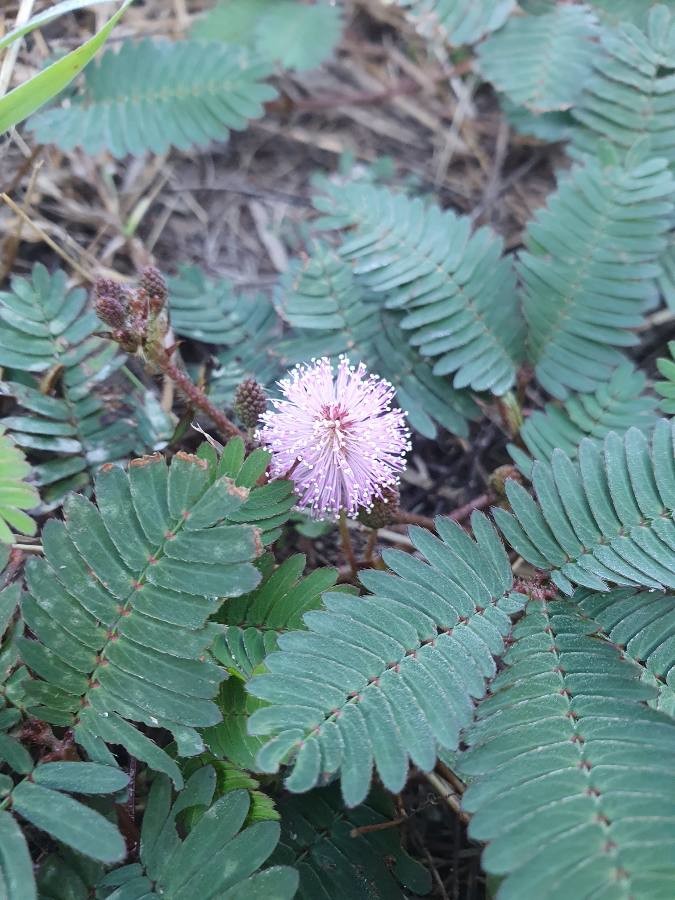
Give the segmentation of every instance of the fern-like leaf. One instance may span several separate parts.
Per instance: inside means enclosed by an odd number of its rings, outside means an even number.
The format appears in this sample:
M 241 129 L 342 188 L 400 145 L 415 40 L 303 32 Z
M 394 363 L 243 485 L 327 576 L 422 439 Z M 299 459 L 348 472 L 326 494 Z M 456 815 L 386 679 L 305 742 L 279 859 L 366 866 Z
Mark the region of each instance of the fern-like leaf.
M 227 627 L 214 641 L 212 651 L 217 661 L 226 668 L 231 677 L 221 685 L 219 703 L 223 718 L 222 723 L 204 730 L 203 735 L 206 745 L 216 757 L 228 759 L 249 770 L 255 770 L 255 756 L 262 743 L 261 739 L 247 734 L 247 719 L 261 703 L 246 693 L 245 685 L 270 652 L 277 649 L 278 636 L 288 631 L 302 628 L 302 614 L 321 605 L 321 593 L 335 587 L 337 572 L 333 569 L 316 569 L 304 578 L 305 556 L 297 553 L 275 568 L 272 556 L 263 559 L 260 566 L 263 572 L 263 581 L 252 593 L 232 600 L 222 607 L 216 618 Z
M 675 718 L 675 596 L 655 591 L 637 591 L 633 589 L 616 589 L 607 593 L 598 593 L 582 589 L 575 593 L 573 600 L 581 612 L 598 623 L 610 640 L 619 646 L 625 654 L 639 665 L 642 678 L 657 688 L 658 695 L 650 704 Z
M 120 159 L 128 154 L 141 155 L 147 151 L 163 153 L 174 147 L 181 149 L 227 138 L 230 130 L 242 130 L 249 120 L 262 116 L 264 103 L 274 98 L 275 90 L 263 82 L 269 73 L 268 67 L 251 61 L 235 49 L 218 43 L 205 44 L 200 41 L 182 41 L 173 44 L 144 40 L 138 43 L 126 41 L 118 52 L 107 51 L 98 64 L 86 68 L 84 91 L 65 106 L 38 113 L 29 123 L 39 142 L 56 144 L 67 151 L 81 145 L 89 154 L 106 149 Z
M 478 55 L 481 73 L 512 101 L 538 113 L 566 110 L 574 105 L 590 73 L 593 60 L 599 55 L 594 40 L 597 33 L 596 21 L 588 7 L 563 5 L 544 15 L 514 17 L 498 32 L 480 45 Z
M 529 226 L 526 237 L 527 252 L 521 253 L 519 269 L 525 285 L 524 309 L 529 328 L 530 355 L 540 384 L 552 395 L 563 400 L 570 390 L 592 392 L 605 382 L 623 358 L 618 348 L 634 345 L 638 338 L 629 330 L 642 324 L 644 312 L 657 298 L 655 280 L 660 271 L 655 262 L 663 249 L 672 211 L 673 180 L 664 160 L 651 160 L 629 168 L 611 166 L 604 168 L 594 161 L 572 171 Z
M 610 432 L 602 446 L 591 440 L 584 440 L 579 447 L 578 461 L 574 463 L 560 450 L 555 450 L 550 463 L 536 462 L 531 473 L 538 503 L 515 481 L 507 481 L 507 495 L 514 513 L 499 509 L 493 510 L 496 522 L 515 550 L 536 567 L 550 571 L 551 580 L 565 593 L 572 594 L 574 584 L 602 591 L 610 584 L 658 589 L 675 585 L 675 421 L 658 420 L 650 442 L 640 429 L 632 428 L 622 437 Z
M 394 574 L 366 571 L 360 578 L 373 595 L 362 598 L 333 593 L 324 594 L 325 611 L 308 612 L 303 619 L 308 630 L 281 635 L 278 650 L 265 658 L 268 673 L 255 676 L 247 686 L 253 695 L 271 704 L 254 712 L 249 721 L 250 734 L 277 735 L 257 755 L 261 771 L 276 771 L 282 763 L 293 761 L 293 769 L 285 784 L 293 792 L 304 792 L 340 771 L 344 800 L 350 807 L 361 803 L 368 793 L 373 765 L 387 788 L 396 793 L 404 786 L 410 761 L 425 771 L 433 767 L 438 747 L 456 748 L 460 731 L 472 718 L 472 700 L 483 696 L 486 679 L 495 674 L 494 656 L 501 655 L 510 626 L 508 612 L 519 608 L 520 595 L 510 594 L 513 581 L 509 561 L 497 535 L 483 515 L 476 513 L 472 520 L 476 543 L 452 520 L 437 518 L 438 539 L 422 528 L 410 529 L 411 541 L 428 562 L 399 551 L 385 551 L 384 559 Z
M 0 756 L 4 768 L 13 774 L 0 774 L 0 788 L 3 799 L 3 808 L 0 812 L 0 876 L 3 888 L 2 895 L 9 900 L 33 900 L 37 896 L 32 864 L 23 825 L 24 821 L 87 857 L 107 863 L 118 862 L 125 856 L 125 843 L 116 827 L 101 814 L 69 794 L 102 795 L 118 793 L 127 786 L 129 776 L 115 765 L 105 765 L 89 762 L 58 761 L 35 764 L 28 750 L 12 732 L 20 723 L 21 716 L 17 709 L 6 707 L 2 710 L 0 724 Z M 6 590 L 19 594 L 18 584 Z
M 662 5 L 670 9 L 675 8 L 673 0 L 647 0 L 592 0 L 592 6 L 604 22 L 614 27 L 631 23 L 644 30 L 647 25 L 650 12 L 656 6 Z
M 400 328 L 400 316 L 382 313 L 380 297 L 368 298 L 346 262 L 323 244 L 315 244 L 310 258 L 292 267 L 282 280 L 279 293 L 279 305 L 284 318 L 303 335 L 282 342 L 278 349 L 280 354 L 290 362 L 298 362 L 314 356 L 348 354 L 354 362 L 362 361 L 374 372 L 390 381 L 396 387 L 398 403 L 407 411 L 410 425 L 425 436 L 434 438 L 439 425 L 460 436 L 468 436 L 468 418 L 473 418 L 478 410 L 469 396 L 454 389 L 447 379 L 435 376 L 429 367 L 406 342 Z
M 502 256 L 503 243 L 488 227 L 472 233 L 469 219 L 379 187 L 357 183 L 338 186 L 323 182 L 324 195 L 314 199 L 318 209 L 329 214 L 320 221 L 320 227 L 352 229 L 338 252 L 349 261 L 364 287 L 376 295 L 383 295 L 386 308 L 407 310 L 399 326 L 410 332 L 409 341 L 425 357 L 435 358 L 434 375 L 454 374 L 453 385 L 504 394 L 514 382 L 517 362 L 521 359 L 523 328 L 511 262 Z
M 229 791 L 214 802 L 216 772 L 208 766 L 195 771 L 173 804 L 169 779 L 162 776 L 156 778 L 150 791 L 142 825 L 139 862 L 112 871 L 97 885 L 101 896 L 159 898 L 166 900 L 184 900 L 189 897 L 207 900 L 241 897 L 273 897 L 277 900 L 291 900 L 297 890 L 298 874 L 286 865 L 259 870 L 274 849 L 279 839 L 279 823 L 266 820 L 248 824 L 251 801 L 247 790 Z M 183 841 L 179 836 L 176 823 L 183 812 L 195 808 L 207 808 Z
M 664 380 L 655 383 L 654 388 L 660 396 L 664 398 L 661 402 L 661 407 L 666 414 L 675 415 L 675 341 L 671 341 L 668 345 L 671 358 L 669 359 L 662 357 L 657 360 L 657 367 Z
M 249 592 L 261 578 L 252 562 L 261 552 L 260 530 L 244 522 L 275 517 L 278 486 L 288 495 L 291 487 L 286 481 L 251 491 L 225 474 L 219 474 L 206 460 L 179 452 L 168 467 L 159 455 L 132 461 L 127 472 L 111 464 L 103 468 L 96 479 L 97 506 L 78 495 L 71 495 L 64 506 L 65 522 L 49 521 L 42 532 L 45 559 L 32 561 L 26 570 L 29 593 L 22 602 L 23 617 L 35 637 L 21 641 L 23 661 L 41 678 L 28 684 L 26 704 L 39 719 L 74 727 L 77 739 L 86 746 L 103 742 L 123 744 L 131 754 L 168 773 L 179 784 L 180 775 L 174 762 L 126 720 L 171 730 L 184 756 L 200 753 L 204 746 L 196 728 L 214 725 L 221 719 L 214 698 L 226 673 L 202 657 L 218 629 L 206 621 L 224 599 Z M 260 472 L 257 458 L 249 469 L 254 482 Z
M 97 386 L 124 363 L 124 357 L 118 354 L 116 345 L 95 336 L 99 320 L 86 306 L 86 293 L 82 289 L 67 291 L 65 274 L 59 270 L 51 276 L 43 265 L 35 264 L 30 279 L 14 278 L 11 292 L 0 293 L 0 364 L 10 369 L 10 378 L 0 384 L 0 394 L 14 398 L 22 409 L 0 421 L 21 447 L 41 453 L 42 459 L 35 469 L 36 484 L 45 488 L 42 500 L 49 504 L 60 498 L 68 489 L 85 486 L 89 480 L 88 471 L 109 460 L 122 458 L 132 453 L 140 441 L 133 422 L 127 417 L 110 418 L 110 408 L 96 392 Z M 53 396 L 46 392 L 39 375 L 55 387 Z
M 368 898 L 372 900 L 399 900 L 428 893 L 431 886 L 430 875 L 422 865 L 407 854 L 395 829 L 377 830 L 377 826 L 392 820 L 395 814 L 392 802 L 382 791 L 374 790 L 364 803 L 353 809 L 344 809 L 337 787 L 333 786 L 301 796 L 285 796 L 279 800 L 282 830 L 279 844 L 270 861 L 296 867 L 301 878 L 296 900 L 337 900 L 341 898 Z M 356 842 L 352 833 L 355 828 L 365 828 Z
M 472 838 L 489 842 L 482 859 L 486 871 L 506 876 L 499 889 L 499 897 L 508 900 L 536 897 L 540 900 L 560 900 L 573 896 L 579 900 L 601 897 L 669 897 L 675 875 L 672 772 L 675 765 L 675 722 L 644 704 L 654 690 L 640 681 L 637 666 L 622 658 L 613 646 L 596 636 L 598 626 L 561 602 L 530 601 L 524 618 L 514 627 L 513 644 L 504 658 L 505 668 L 493 682 L 491 696 L 478 706 L 477 720 L 464 737 L 471 748 L 459 758 L 459 771 L 473 779 L 463 799 L 465 809 L 474 814 L 468 830 Z
M 487 34 L 500 28 L 517 6 L 515 0 L 441 0 L 395 0 L 398 4 L 406 9 L 409 18 L 422 34 L 429 36 L 439 35 L 451 45 L 473 44 Z
M 4 433 L 4 428 L 0 427 L 0 543 L 10 544 L 13 540 L 12 530 L 29 535 L 35 534 L 36 528 L 35 522 L 25 511 L 37 506 L 39 502 L 39 495 L 34 487 L 25 482 L 25 478 L 30 472 L 30 467 L 22 453 L 10 437 Z
M 657 400 L 645 393 L 647 378 L 627 361 L 616 369 L 607 383 L 602 385 L 592 394 L 577 394 L 569 397 L 564 404 L 547 404 L 544 411 L 535 411 L 526 420 L 520 431 L 520 435 L 532 458 L 513 445 L 509 445 L 509 452 L 523 473 L 529 476 L 534 459 L 550 461 L 555 450 L 560 448 L 571 460 L 576 458 L 581 441 L 585 438 L 601 440 L 612 430 L 621 435 L 634 426 L 646 431 L 655 425 Z
M 586 82 L 584 92 L 572 114 L 580 126 L 573 131 L 572 142 L 577 153 L 596 155 L 600 142 L 609 142 L 623 152 L 628 152 L 640 138 L 647 141 L 651 155 L 666 158 L 671 165 L 675 162 L 675 16 L 663 5 L 658 5 L 649 12 L 646 32 L 640 31 L 635 25 L 627 23 L 616 29 L 604 28 L 602 36 L 603 54 L 596 54 L 596 70 L 593 77 Z M 643 12 L 647 4 L 640 2 Z

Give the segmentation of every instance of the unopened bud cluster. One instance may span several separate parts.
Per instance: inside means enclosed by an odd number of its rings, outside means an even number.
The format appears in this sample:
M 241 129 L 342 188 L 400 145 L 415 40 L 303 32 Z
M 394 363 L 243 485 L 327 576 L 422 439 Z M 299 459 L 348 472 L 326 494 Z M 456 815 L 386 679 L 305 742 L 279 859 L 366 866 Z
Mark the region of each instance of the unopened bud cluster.
M 267 396 L 265 391 L 255 379 L 249 377 L 239 385 L 235 393 L 233 409 L 241 422 L 248 429 L 256 428 L 260 418 L 267 408 Z
M 99 317 L 111 330 L 111 336 L 126 351 L 130 353 L 141 351 L 147 353 L 154 347 L 161 347 L 168 328 L 168 317 L 166 309 L 167 297 L 167 288 L 163 277 L 159 271 L 153 267 L 146 267 L 141 273 L 138 286 L 134 288 L 109 279 L 99 279 L 95 286 L 95 308 Z

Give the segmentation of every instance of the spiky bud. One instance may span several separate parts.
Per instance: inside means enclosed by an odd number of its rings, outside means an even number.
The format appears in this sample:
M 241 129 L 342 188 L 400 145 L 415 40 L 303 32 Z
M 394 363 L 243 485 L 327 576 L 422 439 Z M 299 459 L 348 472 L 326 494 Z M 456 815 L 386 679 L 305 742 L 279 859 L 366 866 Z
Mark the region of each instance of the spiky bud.
M 371 508 L 361 507 L 357 517 L 360 523 L 372 529 L 377 529 L 385 527 L 393 523 L 395 515 L 399 508 L 399 503 L 400 499 L 398 486 L 391 486 L 384 489 L 382 498 L 375 498 Z
M 98 294 L 95 303 L 95 309 L 98 316 L 102 321 L 114 330 L 121 330 L 125 327 L 127 315 L 127 309 L 119 296 Z
M 266 393 L 259 383 L 254 378 L 246 378 L 238 387 L 235 393 L 233 408 L 239 419 L 246 428 L 252 429 L 256 427 L 260 418 L 267 408 L 267 397 Z
M 509 480 L 514 480 L 522 484 L 523 480 L 522 475 L 514 465 L 506 464 L 499 467 L 492 472 L 489 478 L 489 486 L 491 490 L 500 500 L 506 498 L 506 482 Z
M 112 297 L 122 301 L 125 287 L 122 283 L 113 279 L 105 278 L 100 278 L 96 280 L 94 288 L 96 298 L 107 297 Z
M 147 266 L 142 270 L 139 282 L 139 288 L 147 294 L 150 309 L 152 313 L 157 314 L 164 308 L 168 297 L 167 285 L 163 276 L 157 268 L 151 266 Z

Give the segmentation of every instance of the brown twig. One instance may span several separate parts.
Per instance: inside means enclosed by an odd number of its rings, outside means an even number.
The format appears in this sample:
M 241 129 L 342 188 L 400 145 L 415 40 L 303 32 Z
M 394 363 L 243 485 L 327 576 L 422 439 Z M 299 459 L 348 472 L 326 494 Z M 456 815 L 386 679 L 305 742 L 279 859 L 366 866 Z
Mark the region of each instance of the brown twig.
M 480 510 L 485 508 L 491 503 L 491 498 L 489 494 L 482 494 L 446 515 L 456 522 L 462 522 L 468 518 L 474 510 Z M 403 510 L 399 510 L 394 513 L 394 521 L 399 524 L 414 525 L 418 525 L 436 533 L 436 527 L 434 519 L 420 514 L 412 513 Z

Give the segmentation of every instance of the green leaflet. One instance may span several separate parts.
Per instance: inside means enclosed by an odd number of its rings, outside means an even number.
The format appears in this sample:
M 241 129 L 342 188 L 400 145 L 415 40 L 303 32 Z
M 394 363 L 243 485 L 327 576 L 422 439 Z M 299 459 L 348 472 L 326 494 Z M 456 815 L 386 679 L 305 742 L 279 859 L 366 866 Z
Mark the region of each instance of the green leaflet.
M 653 691 L 639 679 L 638 667 L 622 658 L 615 647 L 597 636 L 597 625 L 563 602 L 532 600 L 513 634 L 514 642 L 504 658 L 505 668 L 493 682 L 491 696 L 479 704 L 476 721 L 464 735 L 470 749 L 459 758 L 459 771 L 472 780 L 463 798 L 464 808 L 473 815 L 468 831 L 473 838 L 488 842 L 482 861 L 487 872 L 506 876 L 499 887 L 499 897 L 508 900 L 535 897 L 547 900 L 600 897 L 666 897 L 675 872 L 672 863 L 675 840 L 670 826 L 675 805 L 672 771 L 675 760 L 675 721 L 643 704 Z
M 456 748 L 460 730 L 472 719 L 472 698 L 483 697 L 486 679 L 495 674 L 494 656 L 501 655 L 511 622 L 502 605 L 515 612 L 521 598 L 510 593 L 513 580 L 508 560 L 495 531 L 480 513 L 472 519 L 476 542 L 451 520 L 437 518 L 438 539 L 419 527 L 409 530 L 414 546 L 429 562 L 399 551 L 388 551 L 383 558 L 394 574 L 365 570 L 361 580 L 374 595 L 362 598 L 333 593 L 324 594 L 324 610 L 308 612 L 303 619 L 307 630 L 287 633 L 278 639 L 279 650 L 266 657 L 267 674 L 257 675 L 248 683 L 249 692 L 270 704 L 252 713 L 248 730 L 255 735 L 276 735 L 258 754 L 257 764 L 262 771 L 276 771 L 283 762 L 294 764 L 285 785 L 293 792 L 305 792 L 339 771 L 346 805 L 357 806 L 367 796 L 373 765 L 386 788 L 397 793 L 405 782 L 410 761 L 426 772 L 435 765 L 437 747 Z
M 140 862 L 111 871 L 99 883 L 99 889 L 118 888 L 121 896 L 163 897 L 167 900 L 187 900 L 190 896 L 205 900 L 273 897 L 277 900 L 291 900 L 297 889 L 297 873 L 287 866 L 276 866 L 258 871 L 273 851 L 279 836 L 279 825 L 273 821 L 261 821 L 243 828 L 250 806 L 248 790 L 233 790 L 213 802 L 216 780 L 213 767 L 197 769 L 172 805 L 170 782 L 161 775 L 155 779 L 149 796 L 141 833 Z M 176 819 L 182 811 L 196 806 L 207 807 L 183 841 L 177 834 Z
M 283 482 L 250 491 L 196 457 L 179 452 L 169 467 L 159 455 L 132 461 L 127 472 L 113 465 L 103 467 L 95 482 L 97 506 L 76 494 L 66 501 L 64 523 L 49 520 L 43 532 L 45 559 L 31 561 L 26 574 L 29 592 L 22 604 L 23 617 L 37 639 L 23 639 L 21 651 L 28 665 L 42 680 L 28 684 L 26 702 L 36 716 L 76 726 L 79 741 L 92 734 L 109 743 L 122 743 L 134 755 L 180 779 L 173 762 L 125 719 L 171 730 L 183 755 L 194 755 L 204 749 L 196 729 L 213 725 L 221 719 L 214 700 L 225 672 L 203 655 L 219 629 L 206 621 L 224 599 L 249 592 L 261 578 L 252 563 L 261 551 L 260 530 L 252 525 L 245 509 L 253 509 L 262 520 L 272 515 L 275 525 L 287 512 L 289 504 L 279 507 L 276 494 L 269 499 L 269 488 L 282 488 L 288 498 L 289 486 Z
M 0 421 L 21 447 L 40 454 L 40 462 L 35 468 L 36 483 L 42 488 L 43 501 L 47 506 L 56 505 L 68 490 L 88 486 L 90 470 L 109 460 L 125 457 L 145 446 L 131 415 L 113 415 L 97 392 L 99 386 L 126 361 L 114 343 L 95 337 L 98 319 L 88 307 L 86 293 L 83 289 L 67 290 L 65 272 L 58 270 L 51 274 L 39 263 L 33 267 L 30 279 L 13 278 L 10 291 L 0 293 L 0 364 L 8 369 L 7 380 L 0 384 L 0 394 L 14 398 L 20 408 Z M 55 373 L 53 390 L 46 394 L 39 381 L 48 371 Z M 139 424 L 143 421 L 142 410 L 136 410 L 135 417 Z
M 204 742 L 215 756 L 228 759 L 249 770 L 255 770 L 255 757 L 262 744 L 262 740 L 247 733 L 248 717 L 263 704 L 246 693 L 245 685 L 270 652 L 276 649 L 279 635 L 302 628 L 302 616 L 307 610 L 320 608 L 322 592 L 335 587 L 337 572 L 333 569 L 317 569 L 302 578 L 306 557 L 297 553 L 275 568 L 271 556 L 260 561 L 264 579 L 252 593 L 232 600 L 221 608 L 217 617 L 227 628 L 217 636 L 212 647 L 213 656 L 227 669 L 231 676 L 220 688 L 219 703 L 223 719 L 219 725 L 203 730 Z
M 594 41 L 598 31 L 595 18 L 588 7 L 561 5 L 544 15 L 513 17 L 503 28 L 480 45 L 477 53 L 481 73 L 513 102 L 536 113 L 559 112 L 573 107 L 590 74 L 593 62 L 598 58 L 597 46 Z
M 264 103 L 276 97 L 275 90 L 262 81 L 269 73 L 268 67 L 248 60 L 234 49 L 213 42 L 207 47 L 200 41 L 182 41 L 173 44 L 144 40 L 140 42 L 126 41 L 118 52 L 108 51 L 97 66 L 86 71 L 84 92 L 66 107 L 47 110 L 32 119 L 30 125 L 39 142 L 55 143 L 65 150 L 80 145 L 90 154 L 106 149 L 119 158 L 146 152 L 163 153 L 173 146 L 186 150 L 192 145 L 227 139 L 230 130 L 243 128 L 248 120 L 262 115 Z
M 39 496 L 36 490 L 24 480 L 31 470 L 22 452 L 15 445 L 13 440 L 4 433 L 4 428 L 0 427 L 0 543 L 11 544 L 13 540 L 12 529 L 24 534 L 34 535 L 36 530 L 36 524 L 24 511 L 35 507 L 39 502 Z
M 439 33 L 450 45 L 473 44 L 486 34 L 500 28 L 516 8 L 516 0 L 453 0 L 394 0 L 401 6 L 408 10 L 408 16 L 422 33 Z
M 664 399 L 661 402 L 661 407 L 664 412 L 670 415 L 675 414 L 675 340 L 668 343 L 668 348 L 671 357 L 670 359 L 663 357 L 657 359 L 657 366 L 660 373 L 665 379 L 655 383 L 654 388 L 659 395 Z
M 656 687 L 658 694 L 649 704 L 675 718 L 675 605 L 672 594 L 665 594 L 655 591 L 641 591 L 628 588 L 615 590 L 605 593 L 597 593 L 583 589 L 574 593 L 573 600 L 581 612 L 600 624 L 609 640 L 620 646 L 625 654 L 639 665 L 642 679 Z
M 576 154 L 597 154 L 601 142 L 609 142 L 625 155 L 640 139 L 651 156 L 663 157 L 672 165 L 675 161 L 675 90 L 673 86 L 675 35 L 675 20 L 673 10 L 662 4 L 654 5 L 642 2 L 632 4 L 646 19 L 643 31 L 625 20 L 616 28 L 605 28 L 602 33 L 602 45 L 605 53 L 594 57 L 595 71 L 593 77 L 586 81 L 583 93 L 572 114 L 579 125 L 572 131 L 572 146 Z M 612 0 L 612 12 L 619 6 Z
M 555 449 L 562 450 L 571 460 L 576 458 L 581 441 L 585 438 L 601 440 L 611 431 L 621 434 L 634 425 L 647 433 L 656 423 L 657 400 L 645 393 L 647 380 L 644 374 L 626 361 L 613 372 L 608 382 L 601 384 L 593 394 L 572 394 L 564 404 L 547 404 L 543 411 L 535 410 L 526 420 L 520 431 L 520 436 L 533 458 L 550 462 Z M 534 462 L 515 445 L 509 445 L 509 452 L 521 470 L 529 477 Z
M 610 584 L 660 589 L 675 586 L 675 464 L 674 443 L 675 421 L 659 420 L 649 441 L 638 428 L 632 428 L 622 437 L 610 432 L 601 447 L 586 438 L 579 447 L 578 461 L 574 463 L 560 450 L 554 450 L 550 463 L 537 461 L 532 470 L 532 479 L 537 495 L 536 501 L 515 481 L 507 481 L 507 495 L 513 511 L 493 509 L 497 524 L 516 551 L 536 567 L 550 571 L 551 580 L 565 593 L 572 594 L 574 584 L 602 591 Z
M 487 226 L 472 233 L 470 220 L 416 198 L 412 200 L 383 188 L 359 183 L 334 185 L 325 179 L 320 182 L 322 193 L 313 200 L 317 209 L 327 214 L 317 224 L 324 229 L 350 229 L 338 252 L 350 262 L 361 286 L 376 297 L 382 297 L 385 308 L 406 311 L 399 324 L 421 356 L 433 361 L 433 374 L 439 376 L 453 374 L 453 387 L 504 394 L 515 381 L 516 365 L 522 359 L 524 331 L 511 259 L 502 257 L 503 243 Z
M 347 354 L 354 362 L 363 361 L 371 371 L 389 380 L 396 387 L 398 404 L 407 411 L 410 425 L 426 437 L 436 437 L 439 425 L 460 436 L 468 435 L 468 419 L 476 416 L 477 409 L 467 393 L 454 390 L 448 379 L 434 375 L 431 369 L 415 350 L 407 345 L 401 327 L 401 317 L 393 313 L 383 314 L 380 294 L 370 295 L 354 276 L 349 265 L 325 244 L 316 243 L 309 258 L 304 263 L 296 263 L 281 280 L 278 293 L 282 315 L 295 330 L 294 335 L 280 344 L 277 351 L 291 364 L 317 356 Z
M 631 331 L 643 322 L 645 313 L 656 301 L 657 258 L 666 246 L 665 235 L 671 224 L 673 181 L 664 159 L 654 159 L 636 164 L 603 166 L 595 160 L 575 169 L 561 180 L 557 191 L 529 225 L 525 240 L 527 250 L 519 256 L 519 271 L 524 284 L 523 308 L 527 322 L 530 358 L 541 386 L 558 399 L 565 399 L 570 391 L 593 392 L 609 380 L 614 369 L 624 360 L 619 348 L 633 345 L 638 340 Z

